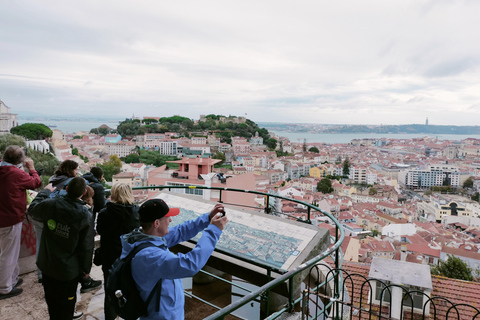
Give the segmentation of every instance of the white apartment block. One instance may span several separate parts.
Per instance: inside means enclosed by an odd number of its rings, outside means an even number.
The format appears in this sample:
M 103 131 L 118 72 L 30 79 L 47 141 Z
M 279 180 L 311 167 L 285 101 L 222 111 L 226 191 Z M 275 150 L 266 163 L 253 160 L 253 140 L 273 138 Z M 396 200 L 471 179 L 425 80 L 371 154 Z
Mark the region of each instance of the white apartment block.
M 143 147 L 148 149 L 155 148 L 160 146 L 161 141 L 165 140 L 166 138 L 165 134 L 152 133 L 148 133 L 143 136 L 143 139 L 136 139 L 138 140 L 142 142 L 143 142 Z
M 135 152 L 135 148 L 136 146 L 134 142 L 128 141 L 120 141 L 116 143 L 105 143 L 105 152 L 109 155 L 116 155 L 119 157 L 125 157 L 130 154 L 134 152 Z
M 433 165 L 425 170 L 416 169 L 404 170 L 398 174 L 399 179 L 398 179 L 401 184 L 408 188 L 415 189 L 424 189 L 436 186 L 450 185 L 454 188 L 460 187 L 461 175 L 457 167 L 446 165 Z
M 357 167 L 352 166 L 348 169 L 350 169 L 348 178 L 358 184 L 366 184 L 367 182 L 366 176 L 367 172 L 367 168 Z
M 169 155 L 176 156 L 178 153 L 178 145 L 176 140 L 166 139 L 162 141 L 161 141 L 158 148 L 161 155 Z
M 191 143 L 194 144 L 198 144 L 203 145 L 207 144 L 207 138 L 205 137 L 192 137 L 191 139 Z
M 377 183 L 378 179 L 377 173 L 373 172 L 367 172 L 366 175 L 366 184 L 369 185 L 375 185 L 373 184 Z

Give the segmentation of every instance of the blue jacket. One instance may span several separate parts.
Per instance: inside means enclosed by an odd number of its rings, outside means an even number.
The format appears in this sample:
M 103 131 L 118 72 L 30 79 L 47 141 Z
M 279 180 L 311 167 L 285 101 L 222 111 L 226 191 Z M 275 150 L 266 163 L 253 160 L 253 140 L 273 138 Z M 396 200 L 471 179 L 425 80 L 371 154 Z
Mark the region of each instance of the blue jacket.
M 158 297 L 154 296 L 148 308 L 148 316 L 139 319 L 164 319 L 169 320 L 184 319 L 184 296 L 182 278 L 192 277 L 205 265 L 213 251 L 222 231 L 209 221 L 209 214 L 207 213 L 194 220 L 187 221 L 182 224 L 169 229 L 169 233 L 164 237 L 146 235 L 136 230 L 122 237 L 122 253 L 121 258 L 125 257 L 133 248 L 143 242 L 148 241 L 159 247 L 148 247 L 139 252 L 132 260 L 132 274 L 142 297 L 145 301 L 157 282 L 162 279 L 160 306 L 159 312 L 155 312 Z M 180 253 L 174 254 L 168 248 L 181 242 L 189 240 L 203 229 L 203 234 L 193 250 L 185 254 Z

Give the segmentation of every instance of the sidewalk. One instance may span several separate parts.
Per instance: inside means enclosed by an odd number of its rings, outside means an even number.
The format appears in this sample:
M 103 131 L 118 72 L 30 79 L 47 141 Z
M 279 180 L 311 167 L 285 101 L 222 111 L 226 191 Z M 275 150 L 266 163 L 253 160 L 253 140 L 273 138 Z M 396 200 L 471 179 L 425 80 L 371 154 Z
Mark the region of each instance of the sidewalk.
M 47 307 L 44 297 L 44 293 L 42 285 L 38 283 L 36 271 L 31 271 L 21 275 L 24 281 L 19 288 L 23 288 L 23 293 L 12 298 L 0 300 L 0 320 L 44 320 L 49 319 Z M 102 284 L 101 288 L 90 292 L 80 294 L 80 285 L 78 286 L 76 310 L 84 313 L 82 320 L 104 320 L 104 289 Z M 195 299 L 185 297 L 185 319 L 189 319 L 193 320 L 202 319 L 215 312 L 214 308 Z M 35 256 L 21 259 L 20 270 L 31 270 L 35 264 Z M 96 280 L 103 280 L 103 273 L 101 267 L 93 265 L 90 276 Z M 216 283 L 205 285 L 203 291 L 217 296 L 216 292 L 218 288 Z M 224 319 L 230 320 L 239 319 L 230 315 Z M 28 265 L 28 268 L 24 266 L 21 265 Z
M 42 285 L 37 280 L 36 270 L 21 275 L 24 281 L 19 288 L 23 288 L 23 293 L 15 297 L 7 299 L 0 300 L 0 319 L 5 320 L 44 320 L 49 318 Z M 77 293 L 77 302 L 76 306 L 77 310 L 84 313 L 83 319 L 98 320 L 104 320 L 103 306 L 104 302 L 104 290 L 103 283 L 101 288 L 90 292 L 80 294 L 80 284 Z M 97 280 L 103 280 L 103 274 L 101 267 L 93 266 L 91 273 L 91 277 Z

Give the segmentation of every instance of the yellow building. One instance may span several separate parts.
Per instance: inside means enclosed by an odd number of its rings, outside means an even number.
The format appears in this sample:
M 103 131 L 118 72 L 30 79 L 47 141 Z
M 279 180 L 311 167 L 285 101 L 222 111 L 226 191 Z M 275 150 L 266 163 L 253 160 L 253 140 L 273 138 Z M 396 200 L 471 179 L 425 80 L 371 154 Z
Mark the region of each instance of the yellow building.
M 327 172 L 327 168 L 324 166 L 319 166 L 317 167 L 312 167 L 309 172 L 309 175 L 316 178 L 320 179 L 326 177 L 328 173 Z

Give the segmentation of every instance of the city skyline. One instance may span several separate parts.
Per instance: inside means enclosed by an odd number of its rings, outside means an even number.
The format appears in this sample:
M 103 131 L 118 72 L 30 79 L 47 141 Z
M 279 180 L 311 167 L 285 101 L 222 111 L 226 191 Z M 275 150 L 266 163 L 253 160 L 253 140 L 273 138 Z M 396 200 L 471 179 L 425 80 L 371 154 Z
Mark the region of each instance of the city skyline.
M 123 119 L 133 115 L 168 116 L 179 114 L 197 120 L 201 114 L 245 115 L 256 122 L 324 123 L 329 124 L 399 124 L 424 123 L 427 116 L 431 125 L 477 125 L 480 111 L 479 62 L 480 45 L 475 41 L 478 31 L 480 3 L 469 1 L 404 1 L 388 2 L 371 0 L 365 2 L 345 1 L 334 3 L 323 1 L 307 1 L 299 5 L 283 1 L 261 3 L 248 1 L 237 4 L 208 1 L 204 2 L 161 3 L 146 1 L 139 4 L 124 2 L 57 2 L 49 6 L 21 1 L 5 3 L 0 14 L 0 40 L 3 48 L 0 54 L 0 99 L 21 117 L 36 113 L 66 116 L 84 114 L 107 116 L 113 113 Z

